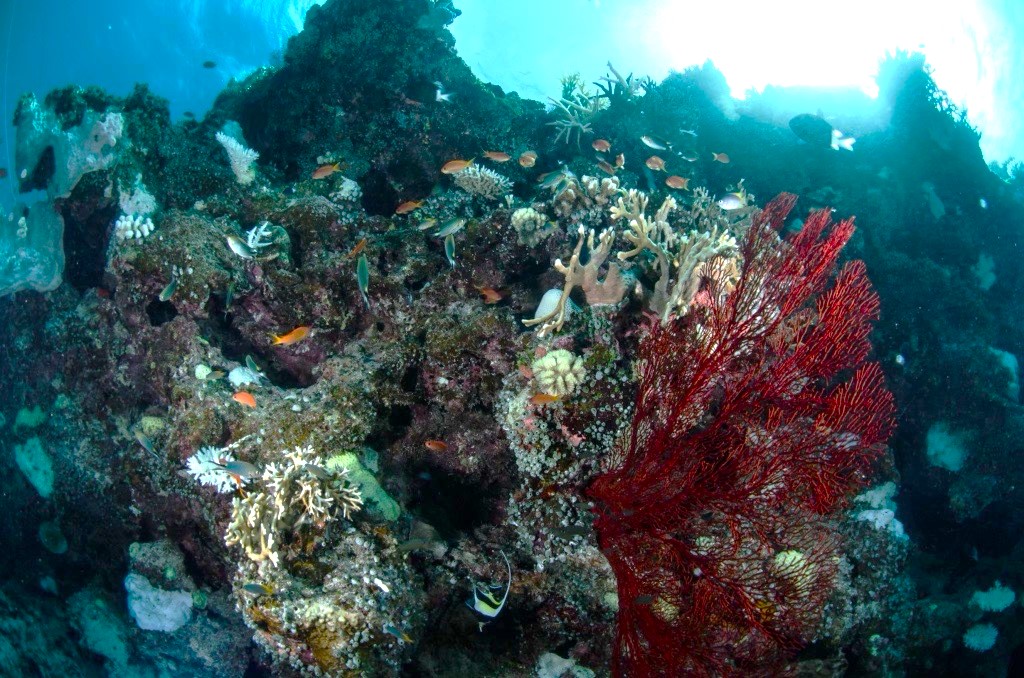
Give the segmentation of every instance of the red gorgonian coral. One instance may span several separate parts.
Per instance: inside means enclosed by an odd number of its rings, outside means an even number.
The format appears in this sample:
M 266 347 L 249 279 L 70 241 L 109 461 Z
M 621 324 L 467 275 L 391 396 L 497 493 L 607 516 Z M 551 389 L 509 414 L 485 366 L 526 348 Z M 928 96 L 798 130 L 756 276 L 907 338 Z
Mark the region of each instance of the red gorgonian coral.
M 791 653 L 809 641 L 834 582 L 840 545 L 829 516 L 852 491 L 864 485 L 894 426 L 893 401 L 877 363 L 868 363 L 870 323 L 878 317 L 879 302 L 860 261 L 849 262 L 834 276 L 838 254 L 855 229 L 851 219 L 833 225 L 828 210 L 812 214 L 799 232 L 784 240 L 778 234 L 796 198 L 783 193 L 755 217 L 741 247 L 742 263 L 734 289 L 726 290 L 713 274 L 705 278 L 700 304 L 683 317 L 649 325 L 640 345 L 639 384 L 630 436 L 614 451 L 610 468 L 593 481 L 587 493 L 594 500 L 598 540 L 617 577 L 619 612 L 614 671 L 627 676 L 751 675 L 775 673 Z

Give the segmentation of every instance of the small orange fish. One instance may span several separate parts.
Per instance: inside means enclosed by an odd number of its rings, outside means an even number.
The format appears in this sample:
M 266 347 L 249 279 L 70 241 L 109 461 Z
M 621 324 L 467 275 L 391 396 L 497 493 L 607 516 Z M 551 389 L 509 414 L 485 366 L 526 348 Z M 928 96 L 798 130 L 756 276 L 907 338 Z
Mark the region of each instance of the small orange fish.
M 364 237 L 351 249 L 347 256 L 349 258 L 353 258 L 362 252 L 365 248 L 367 244 L 367 238 Z
M 530 150 L 520 154 L 518 161 L 523 168 L 530 168 L 534 166 L 538 156 L 535 151 Z
M 713 153 L 713 160 L 721 163 L 726 164 L 730 162 L 729 156 L 725 153 Z
M 395 215 L 402 215 L 407 214 L 417 209 L 423 205 L 424 200 L 414 201 L 410 200 L 402 203 L 396 208 Z
M 616 156 L 615 161 L 615 168 L 622 168 L 624 165 L 624 155 L 625 154 L 621 153 Z
M 441 171 L 444 174 L 454 174 L 462 171 L 469 167 L 473 162 L 474 159 L 467 160 L 455 159 L 449 161 L 442 166 Z
M 337 163 L 332 163 L 321 165 L 314 170 L 312 174 L 312 179 L 317 180 L 323 179 L 341 170 L 341 162 Z
M 520 365 L 518 368 L 519 373 L 526 379 L 532 379 L 534 375 L 533 371 L 530 366 L 524 365 Z
M 233 400 L 247 407 L 254 408 L 257 406 L 256 401 L 253 395 L 244 391 L 237 391 L 232 397 Z
M 657 171 L 664 171 L 665 167 L 665 163 L 663 159 L 658 156 L 650 156 L 645 162 L 646 166 L 652 170 Z
M 669 187 L 675 189 L 687 190 L 688 186 L 689 178 L 681 177 L 677 175 L 671 175 L 665 179 L 665 184 Z
M 544 405 L 557 402 L 561 400 L 561 396 L 543 393 L 539 393 L 530 397 L 528 402 L 533 405 Z
M 592 142 L 592 146 L 596 151 L 601 152 L 607 152 L 611 147 L 611 143 L 604 139 L 597 139 Z
M 495 162 L 502 163 L 509 161 L 512 157 L 510 155 L 504 152 L 498 151 L 487 151 L 483 153 L 484 157 Z
M 442 452 L 448 450 L 448 445 L 442 441 L 438 440 L 428 440 L 423 444 L 426 448 L 432 451 L 438 452 Z
M 606 161 L 602 160 L 597 163 L 599 168 L 606 173 L 614 176 L 616 173 L 616 168 Z
M 484 304 L 494 304 L 499 302 L 503 297 L 503 295 L 491 287 L 474 286 L 482 295 Z
M 303 340 L 309 335 L 310 330 L 310 326 L 298 326 L 288 333 L 284 335 L 277 336 L 273 336 L 273 345 L 291 345 Z

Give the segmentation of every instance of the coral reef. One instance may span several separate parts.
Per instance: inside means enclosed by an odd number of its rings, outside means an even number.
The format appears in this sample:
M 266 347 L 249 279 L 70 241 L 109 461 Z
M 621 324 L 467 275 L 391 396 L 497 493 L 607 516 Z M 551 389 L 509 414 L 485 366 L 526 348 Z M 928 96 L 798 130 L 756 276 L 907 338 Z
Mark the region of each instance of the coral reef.
M 760 98 L 732 103 L 721 75 L 709 65 L 653 81 L 610 72 L 594 92 L 572 77 L 552 109 L 479 81 L 455 53 L 446 25 L 457 13 L 445 0 L 332 0 L 312 8 L 279 67 L 261 69 L 227 88 L 204 118 L 171 124 L 167 103 L 140 86 L 124 97 L 72 86 L 19 105 L 17 170 L 22 190 L 46 189 L 47 199 L 0 220 L 0 381 L 13 387 L 0 407 L 5 456 L 1 505 L 19 520 L 2 523 L 4 585 L 0 593 L 0 672 L 101 675 L 635 675 L 1003 673 L 1023 638 L 1020 593 L 1022 468 L 1006 462 L 1024 439 L 1017 359 L 1024 341 L 1016 312 L 1023 280 L 1009 243 L 1019 240 L 1021 181 L 980 168 L 976 139 L 920 67 L 886 77 L 891 127 L 862 134 L 855 155 L 799 144 L 785 124 L 759 117 Z M 667 183 L 645 163 L 653 136 L 679 181 Z M 886 384 L 900 405 L 900 425 L 886 449 L 894 409 Z M 598 158 L 577 148 L 598 139 L 608 145 Z M 450 177 L 441 168 L 455 158 L 470 164 Z M 759 209 L 752 192 L 762 195 L 786 194 Z

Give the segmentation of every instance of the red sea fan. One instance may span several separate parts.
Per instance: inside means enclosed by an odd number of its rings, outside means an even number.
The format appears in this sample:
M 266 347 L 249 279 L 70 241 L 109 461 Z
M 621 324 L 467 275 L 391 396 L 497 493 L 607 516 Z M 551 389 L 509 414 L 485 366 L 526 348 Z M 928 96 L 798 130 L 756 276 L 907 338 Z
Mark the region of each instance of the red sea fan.
M 852 491 L 864 485 L 893 428 L 893 401 L 877 364 L 864 362 L 871 348 L 867 336 L 880 308 L 861 261 L 849 262 L 835 275 L 837 256 L 854 230 L 852 219 L 833 224 L 827 210 L 811 215 L 798 233 L 783 241 L 777 234 L 796 199 L 783 193 L 755 217 L 741 247 L 743 261 L 734 290 L 728 291 L 711 275 L 701 296 L 705 304 L 666 324 L 651 324 L 640 344 L 639 384 L 631 433 L 615 452 L 613 465 L 587 488 L 595 504 L 598 540 L 618 579 L 619 613 L 614 669 L 619 676 L 773 674 L 795 650 L 809 641 L 834 581 L 840 544 L 828 516 Z

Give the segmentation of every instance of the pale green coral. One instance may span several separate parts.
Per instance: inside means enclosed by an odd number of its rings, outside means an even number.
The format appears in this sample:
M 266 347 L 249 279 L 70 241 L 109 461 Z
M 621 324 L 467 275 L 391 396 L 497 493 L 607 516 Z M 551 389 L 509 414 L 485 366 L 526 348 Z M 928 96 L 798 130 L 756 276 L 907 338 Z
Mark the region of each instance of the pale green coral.
M 330 470 L 337 470 L 347 474 L 350 481 L 360 492 L 366 504 L 367 512 L 378 516 L 389 522 L 397 520 L 401 513 L 401 508 L 397 502 L 387 494 L 370 471 L 363 467 L 356 454 L 350 452 L 334 456 L 327 460 L 326 466 Z

